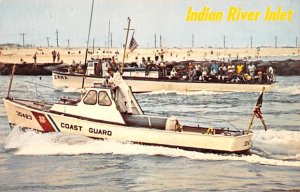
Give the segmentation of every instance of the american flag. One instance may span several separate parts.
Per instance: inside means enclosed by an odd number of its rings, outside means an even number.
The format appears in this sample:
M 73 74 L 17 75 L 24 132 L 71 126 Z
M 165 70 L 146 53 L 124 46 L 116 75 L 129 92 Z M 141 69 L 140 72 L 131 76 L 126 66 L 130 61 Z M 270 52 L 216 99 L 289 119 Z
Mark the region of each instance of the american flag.
M 260 119 L 265 129 L 266 131 L 267 129 L 267 127 L 263 118 L 261 110 L 262 105 L 263 101 L 263 94 L 265 89 L 263 86 L 263 89 L 259 96 L 257 100 L 256 105 L 253 111 L 256 117 Z
M 138 46 L 138 45 L 135 39 L 134 38 L 133 34 L 129 45 L 129 48 L 132 53 Z

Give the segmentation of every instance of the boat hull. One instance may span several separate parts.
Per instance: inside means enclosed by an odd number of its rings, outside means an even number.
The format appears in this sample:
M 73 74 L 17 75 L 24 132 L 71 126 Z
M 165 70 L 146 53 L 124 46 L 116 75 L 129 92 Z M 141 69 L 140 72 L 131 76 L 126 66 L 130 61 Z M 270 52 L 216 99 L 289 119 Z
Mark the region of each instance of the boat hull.
M 273 84 L 248 84 L 226 83 L 205 83 L 186 81 L 180 81 L 149 79 L 134 79 L 124 78 L 127 84 L 132 87 L 132 92 L 137 93 L 149 92 L 158 91 L 177 91 L 181 92 L 198 91 L 209 91 L 232 92 L 260 92 L 264 86 L 265 88 L 265 92 L 269 92 L 273 89 Z M 57 72 L 53 71 L 52 74 L 53 83 L 54 87 L 59 88 L 72 88 L 77 89 L 82 88 L 83 75 L 72 75 L 65 73 Z M 103 83 L 105 79 L 100 77 L 86 76 L 84 83 L 84 87 L 92 87 L 96 83 Z
M 5 107 L 7 111 L 8 119 L 10 124 L 19 126 L 21 128 L 28 128 L 43 132 L 61 132 L 78 135 L 81 135 L 93 138 L 115 140 L 123 142 L 123 141 L 143 144 L 165 146 L 200 151 L 205 150 L 223 152 L 247 152 L 251 147 L 252 133 L 235 136 L 217 135 L 197 133 L 172 131 L 163 130 L 139 127 L 128 127 L 128 126 L 80 118 L 72 116 L 53 113 L 54 112 L 48 112 L 22 105 L 20 102 L 14 100 L 4 99 Z

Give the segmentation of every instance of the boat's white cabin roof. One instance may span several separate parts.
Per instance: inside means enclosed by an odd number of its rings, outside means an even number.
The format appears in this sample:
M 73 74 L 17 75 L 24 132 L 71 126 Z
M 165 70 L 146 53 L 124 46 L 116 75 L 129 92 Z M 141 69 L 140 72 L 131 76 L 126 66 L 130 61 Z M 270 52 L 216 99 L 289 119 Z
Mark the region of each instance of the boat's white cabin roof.
M 122 106 L 118 103 L 122 103 L 122 98 L 123 97 L 118 96 L 108 87 L 92 87 L 90 88 L 86 88 L 86 93 L 82 97 L 77 103 L 67 104 L 66 102 L 62 102 L 54 104 L 50 110 L 58 112 L 65 114 L 69 114 L 92 119 L 100 120 L 125 124 L 124 120 L 123 120 L 121 112 L 122 112 Z M 141 109 L 133 95 L 131 94 L 132 105 L 134 114 L 143 114 Z M 121 101 L 116 102 L 117 99 L 121 100 Z

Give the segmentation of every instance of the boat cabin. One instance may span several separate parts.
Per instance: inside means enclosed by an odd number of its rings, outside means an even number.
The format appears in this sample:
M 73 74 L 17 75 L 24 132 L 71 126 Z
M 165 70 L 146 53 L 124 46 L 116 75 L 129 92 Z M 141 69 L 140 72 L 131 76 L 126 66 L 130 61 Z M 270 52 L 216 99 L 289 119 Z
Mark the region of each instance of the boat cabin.
M 111 59 L 109 58 L 102 58 L 104 59 L 90 60 L 87 62 L 87 66 L 86 75 L 89 76 L 93 76 L 100 77 L 105 75 L 106 73 L 107 75 L 107 71 L 110 66 Z M 152 69 L 148 72 L 146 72 L 146 69 L 142 67 L 125 67 L 123 70 L 123 77 L 128 77 L 128 78 L 132 77 L 139 78 L 159 78 L 159 70 L 155 68 Z
M 132 104 L 132 115 L 124 113 L 126 110 L 126 104 L 125 100 L 118 90 L 113 90 L 104 87 L 98 88 L 93 87 L 88 89 L 87 90 L 83 97 L 82 97 L 77 101 L 62 98 L 60 102 L 56 103 L 51 107 L 50 112 L 73 116 L 110 123 L 123 125 L 135 127 L 143 127 L 160 129 L 173 130 L 178 129 L 178 120 L 173 117 L 157 117 L 145 115 L 131 91 L 130 96 Z
M 102 59 L 90 60 L 87 62 L 87 66 L 86 75 L 89 76 L 102 76 L 106 74 L 109 67 L 109 65 L 111 58 L 104 58 Z

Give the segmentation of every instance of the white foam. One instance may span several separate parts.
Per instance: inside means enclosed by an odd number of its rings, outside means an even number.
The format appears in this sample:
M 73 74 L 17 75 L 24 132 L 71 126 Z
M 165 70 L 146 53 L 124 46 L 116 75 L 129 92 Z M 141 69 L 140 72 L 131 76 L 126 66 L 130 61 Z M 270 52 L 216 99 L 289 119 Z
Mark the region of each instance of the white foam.
M 300 95 L 300 85 L 295 85 L 291 86 L 282 86 L 284 87 L 278 86 L 277 88 L 277 85 L 274 89 L 274 92 L 284 93 L 292 95 Z
M 226 92 L 209 91 L 205 90 L 199 91 L 190 91 L 186 92 L 174 91 L 170 91 L 163 90 L 159 91 L 156 91 L 144 93 L 141 94 L 152 95 L 165 94 L 169 94 L 186 95 L 218 95 L 226 93 Z
M 160 155 L 174 157 L 184 157 L 195 160 L 208 161 L 222 161 L 226 160 L 233 161 L 243 161 L 256 164 L 260 164 L 284 166 L 293 166 L 300 167 L 300 161 L 290 160 L 288 161 L 280 159 L 273 159 L 260 156 L 255 154 L 251 155 L 223 155 L 208 153 L 204 153 L 188 151 L 178 149 L 163 147 L 139 145 L 128 142 L 119 142 L 107 140 L 104 141 L 100 140 L 95 140 L 81 136 L 64 134 L 62 133 L 46 133 L 48 134 L 37 133 L 33 131 L 29 131 L 23 132 L 18 129 L 14 129 L 6 139 L 4 149 L 17 149 L 15 154 L 20 155 L 68 155 L 91 154 L 109 154 L 132 155 Z
M 254 138 L 253 136 L 254 143 L 254 147 L 257 148 L 267 154 L 270 154 L 277 158 L 284 159 L 295 159 L 300 160 L 300 133 L 299 131 L 277 130 L 259 131 L 261 130 L 254 132 Z

